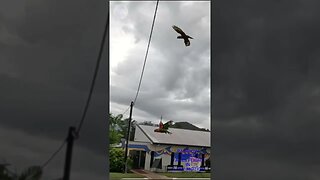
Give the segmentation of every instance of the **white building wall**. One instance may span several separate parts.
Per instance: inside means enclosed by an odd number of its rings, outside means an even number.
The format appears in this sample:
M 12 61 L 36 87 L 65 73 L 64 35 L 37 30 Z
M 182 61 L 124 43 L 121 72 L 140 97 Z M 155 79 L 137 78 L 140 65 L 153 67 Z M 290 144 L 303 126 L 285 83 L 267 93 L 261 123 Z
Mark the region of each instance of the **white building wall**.
M 162 172 L 166 172 L 167 165 L 170 165 L 171 157 L 171 155 L 165 155 L 167 154 L 163 155 L 162 156 Z
M 135 135 L 133 143 L 131 140 L 130 144 L 140 144 L 147 145 L 150 150 L 151 151 L 159 151 L 171 145 L 162 145 L 156 144 L 158 145 L 152 144 L 152 143 L 149 139 L 142 131 L 138 126 L 135 131 Z M 167 154 L 163 154 L 161 155 L 162 161 L 162 168 L 161 170 L 159 169 L 150 168 L 151 154 L 151 153 L 152 152 L 146 153 L 145 164 L 145 170 L 154 170 L 162 172 L 165 172 L 168 164 L 169 165 L 170 165 L 171 159 L 171 155 Z M 174 151 L 178 149 L 183 149 L 187 146 L 176 146 L 172 145 Z M 198 150 L 202 149 L 199 147 L 195 147 L 189 146 L 189 149 Z M 210 151 L 210 148 L 207 149 Z M 175 161 L 175 165 L 177 164 Z
M 171 155 L 169 154 L 163 154 L 161 155 L 162 161 L 162 169 L 150 168 L 151 153 L 147 153 L 146 160 L 145 169 L 148 170 L 160 172 L 166 172 L 166 170 L 167 166 L 171 164 Z M 169 146 L 170 146 L 174 149 L 183 149 L 187 147 L 185 146 L 163 145 L 159 145 L 149 144 L 148 146 L 151 151 L 158 151 L 163 149 Z M 192 147 L 188 146 L 189 150 L 201 150 L 201 148 L 199 147 Z M 210 151 L 210 148 L 207 148 L 207 151 Z M 174 162 L 175 165 L 177 165 L 177 162 Z M 182 165 L 184 165 L 183 161 L 181 164 Z
M 150 166 L 151 156 L 151 152 L 147 153 L 146 152 L 145 163 L 145 168 L 143 169 L 147 170 L 150 170 Z

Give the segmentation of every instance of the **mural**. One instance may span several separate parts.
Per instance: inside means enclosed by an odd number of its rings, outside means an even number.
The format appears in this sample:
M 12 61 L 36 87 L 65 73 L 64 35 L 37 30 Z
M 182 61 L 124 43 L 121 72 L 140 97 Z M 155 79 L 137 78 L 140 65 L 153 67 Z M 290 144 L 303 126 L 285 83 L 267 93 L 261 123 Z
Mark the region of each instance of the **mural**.
M 178 146 L 168 146 L 168 147 L 161 149 L 163 150 L 155 151 L 155 157 L 159 157 L 163 155 L 167 155 L 171 156 L 171 153 L 174 152 L 174 164 L 178 164 L 179 158 L 179 153 L 181 153 L 181 165 L 183 165 L 184 169 L 184 171 L 200 171 L 200 168 L 202 160 L 202 154 L 205 154 L 204 161 L 205 161 L 210 158 L 210 153 L 207 148 L 195 149 L 189 149 L 189 147 L 181 148 L 176 147 Z
M 130 151 L 131 150 L 140 150 L 145 151 L 149 154 L 153 149 L 154 151 L 154 156 L 155 160 L 165 158 L 171 158 L 171 154 L 174 153 L 174 165 L 178 165 L 179 157 L 179 153 L 181 153 L 181 164 L 184 168 L 180 170 L 187 171 L 200 171 L 205 170 L 201 168 L 202 160 L 202 154 L 204 154 L 204 161 L 208 160 L 210 157 L 210 148 L 195 148 L 176 146 L 165 146 L 167 147 L 159 146 L 162 148 L 159 150 L 155 150 L 151 147 L 155 147 L 153 146 L 149 147 L 148 145 L 133 144 L 129 144 Z
M 130 144 L 129 143 L 128 148 L 130 148 L 130 150 L 142 150 L 147 152 L 148 153 L 151 151 L 147 145 L 134 144 Z
M 200 169 L 202 162 L 202 154 L 205 154 L 204 161 L 206 161 L 209 157 L 210 159 L 210 154 L 208 153 L 206 148 L 198 149 L 190 149 L 187 147 L 183 149 L 177 149 L 177 154 L 176 152 L 174 156 L 174 160 L 175 164 L 177 164 L 179 160 L 179 153 L 181 153 L 181 165 L 183 165 L 184 169 L 184 171 L 200 171 Z

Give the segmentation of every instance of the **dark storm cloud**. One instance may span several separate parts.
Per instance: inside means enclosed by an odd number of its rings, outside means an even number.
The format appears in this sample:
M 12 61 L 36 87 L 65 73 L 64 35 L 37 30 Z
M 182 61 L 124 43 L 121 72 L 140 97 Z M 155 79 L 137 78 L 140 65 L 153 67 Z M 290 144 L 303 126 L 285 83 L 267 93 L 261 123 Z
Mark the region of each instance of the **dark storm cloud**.
M 9 168 L 14 171 L 16 169 L 20 172 L 25 168 L 29 166 L 35 165 L 35 162 L 39 162 L 43 163 L 52 153 L 52 149 L 56 149 L 63 142 L 60 140 L 56 140 L 50 139 L 48 142 L 48 139 L 43 137 L 38 136 L 34 136 L 28 133 L 13 129 L 0 127 L 0 138 L 1 142 L 6 142 L 6 146 L 2 147 L 1 151 L 5 152 L 5 156 L 1 157 L 0 163 L 6 162 L 10 164 Z M 71 179 L 89 179 L 94 177 L 94 179 L 103 179 L 102 177 L 106 176 L 104 167 L 97 166 L 98 163 L 103 164 L 105 160 L 101 155 L 95 153 L 81 146 L 75 145 L 73 153 L 74 157 L 72 166 L 73 171 L 71 174 Z M 50 164 L 48 164 L 44 171 L 43 179 L 56 179 L 62 177 L 64 162 L 65 150 L 63 149 Z M 85 156 L 82 154 L 86 154 Z
M 320 66 L 318 53 L 320 36 L 318 34 L 320 13 L 314 8 L 320 4 L 315 1 L 271 1 L 257 2 L 247 1 L 241 2 L 235 1 L 221 2 L 217 1 L 214 8 L 213 51 L 213 126 L 216 132 L 214 140 L 215 147 L 214 156 L 216 179 L 318 179 L 320 175 L 318 170 L 320 159 L 317 153 L 320 149 L 318 132 L 320 111 L 319 79 L 320 75 L 319 70 Z
M 3 29 L 8 31 L 10 35 L 19 39 L 19 43 L 6 47 L 1 50 L 1 54 L 8 58 L 3 59 L 6 63 L 11 64 L 19 71 L 19 75 L 23 76 L 34 81 L 46 81 L 51 80 L 51 83 L 59 84 L 87 90 L 87 86 L 82 85 L 82 80 L 90 81 L 90 78 L 82 72 L 93 72 L 94 66 L 93 62 L 97 55 L 99 43 L 102 35 L 103 23 L 106 15 L 102 16 L 101 13 L 106 13 L 106 9 L 101 8 L 99 3 L 94 4 L 84 1 L 71 1 L 67 3 L 61 4 L 51 1 L 36 1 L 34 0 L 24 4 L 24 11 L 18 14 L 16 18 L 3 17 L 7 23 L 3 24 Z M 9 42 L 1 42 L 4 43 L 11 43 Z M 15 58 L 15 61 L 10 60 Z
M 108 11 L 107 3 L 103 1 L 96 2 L 86 1 L 72 1 L 64 2 L 31 0 L 33 1 L 13 1 L 0 3 L 0 81 L 1 87 L 0 102 L 0 122 L 1 132 L 1 140 L 7 148 L 0 148 L 1 158 L 21 170 L 29 165 L 41 165 L 56 150 L 67 134 L 68 126 L 75 125 L 80 119 L 88 93 L 96 61 Z M 75 142 L 71 177 L 78 179 L 101 179 L 106 177 L 107 162 L 106 158 L 106 120 L 108 107 L 107 102 L 108 79 L 106 54 L 104 54 L 91 103 L 80 137 Z M 49 179 L 61 177 L 63 172 L 64 151 L 44 170 L 44 178 Z

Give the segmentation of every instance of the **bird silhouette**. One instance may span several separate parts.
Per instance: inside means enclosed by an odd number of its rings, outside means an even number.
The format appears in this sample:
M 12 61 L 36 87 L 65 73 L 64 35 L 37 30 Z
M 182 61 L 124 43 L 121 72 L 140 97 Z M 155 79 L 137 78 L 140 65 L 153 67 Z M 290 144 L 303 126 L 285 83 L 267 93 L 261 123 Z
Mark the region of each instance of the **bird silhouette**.
M 190 43 L 189 38 L 192 39 L 193 39 L 193 38 L 186 34 L 178 27 L 174 25 L 172 27 L 176 32 L 180 34 L 180 36 L 177 36 L 177 39 L 184 39 L 184 42 L 186 46 L 190 46 Z

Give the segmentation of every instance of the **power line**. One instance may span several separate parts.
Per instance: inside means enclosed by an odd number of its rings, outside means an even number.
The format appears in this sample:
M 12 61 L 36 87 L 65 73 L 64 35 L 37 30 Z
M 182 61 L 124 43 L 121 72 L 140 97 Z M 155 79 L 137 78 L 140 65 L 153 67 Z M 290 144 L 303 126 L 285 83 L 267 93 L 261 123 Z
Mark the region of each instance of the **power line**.
M 140 90 L 142 79 L 144 72 L 146 62 L 149 50 L 149 48 L 150 44 L 153 31 L 154 25 L 155 20 L 158 7 L 159 0 L 157 0 L 156 6 L 153 19 L 151 30 L 148 43 L 147 50 L 145 56 L 144 62 L 141 74 L 138 87 L 136 95 L 134 101 L 133 101 L 135 105 L 135 103 L 136 101 Z
M 78 136 L 80 132 L 82 126 L 84 122 L 89 105 L 93 91 L 97 74 L 99 67 L 102 55 L 103 49 L 105 42 L 107 32 L 109 24 L 109 12 L 108 14 L 104 31 L 102 40 L 100 46 L 100 48 L 98 56 L 94 73 L 90 89 L 87 101 L 86 102 L 84 110 L 82 115 L 81 120 L 76 131 L 76 135 Z M 42 167 L 42 169 L 49 164 L 54 157 L 60 152 L 66 143 L 66 138 L 61 145 L 58 148 L 50 157 L 41 167 Z
M 128 108 L 121 114 L 124 116 L 130 108 L 130 106 L 126 107 Z
M 102 40 L 100 46 L 99 54 L 97 60 L 95 69 L 94 74 L 91 85 L 90 90 L 85 107 L 82 115 L 81 120 L 79 124 L 77 129 L 76 130 L 76 135 L 78 136 L 80 132 L 82 126 L 84 122 L 86 115 L 90 102 L 94 87 L 100 63 L 102 54 L 103 53 L 103 49 L 105 42 L 107 32 L 109 24 L 109 12 L 107 18 L 104 31 Z
M 66 140 L 63 141 L 63 142 L 56 151 L 52 154 L 48 160 L 44 163 L 43 164 L 41 167 L 42 169 L 45 168 L 46 165 L 49 164 L 50 161 L 61 151 L 64 146 L 66 142 Z
M 156 15 L 158 7 L 159 0 L 157 0 L 156 7 L 154 14 L 151 30 L 148 42 L 147 49 L 144 60 L 144 62 L 140 78 L 137 90 L 134 101 L 134 105 L 136 101 L 140 90 L 142 79 L 144 72 L 146 62 L 149 50 L 149 48 L 150 44 L 153 31 Z M 126 110 L 124 110 L 122 114 L 123 116 L 127 113 L 130 108 L 130 105 L 129 105 Z

